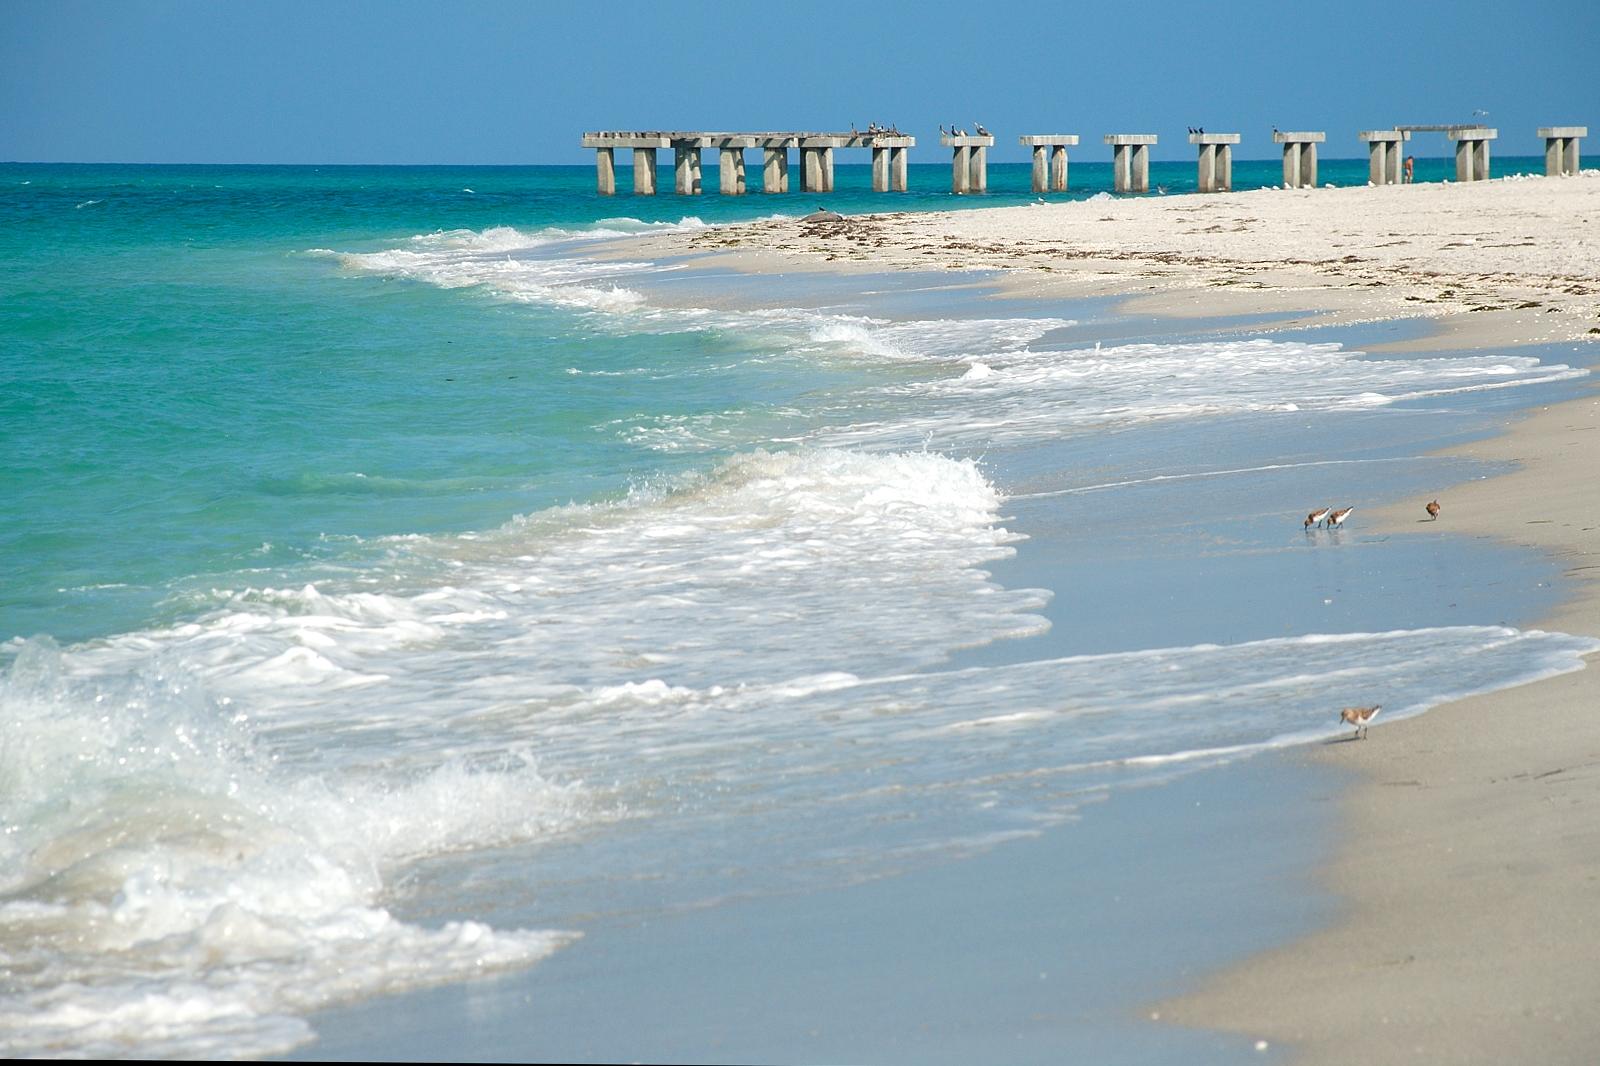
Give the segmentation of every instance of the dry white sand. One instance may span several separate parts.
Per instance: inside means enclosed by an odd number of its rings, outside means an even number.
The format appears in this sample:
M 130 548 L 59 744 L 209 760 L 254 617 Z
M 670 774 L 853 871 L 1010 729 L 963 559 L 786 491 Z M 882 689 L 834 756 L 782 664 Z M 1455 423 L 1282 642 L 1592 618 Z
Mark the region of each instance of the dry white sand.
M 1483 182 L 1113 198 L 972 211 L 848 216 L 843 222 L 806 224 L 796 219 L 773 219 L 642 238 L 616 246 L 624 256 L 714 253 L 711 261 L 753 271 L 934 269 L 1010 271 L 1007 288 L 1022 295 L 1133 296 L 1128 312 L 1214 316 L 1266 311 L 1307 311 L 1301 326 L 1427 316 L 1481 343 L 1538 342 L 1600 337 L 1600 170 L 1569 178 L 1518 177 Z
M 1244 1032 L 1318 1063 L 1593 1062 L 1600 1058 L 1600 737 L 1600 670 L 1590 670 L 1457 703 L 1407 721 L 1373 727 L 1369 740 L 1320 746 L 1300 756 L 1354 768 L 1361 782 L 1344 798 L 1347 838 L 1325 873 L 1328 885 L 1345 901 L 1345 917 L 1330 929 L 1246 962 L 1159 1011 L 1167 1021 Z M 644 239 L 646 254 L 708 253 L 728 266 L 770 272 L 818 269 L 1006 269 L 1008 290 L 1033 295 L 1127 295 L 1131 312 L 1214 316 L 1263 311 L 1305 311 L 1299 325 L 1428 316 L 1441 326 L 1428 348 L 1600 339 L 1600 172 L 1572 178 L 1521 178 L 1486 182 L 1111 199 L 980 211 L 862 216 L 826 226 L 772 220 Z M 1421 525 L 1423 502 L 1379 517 L 1399 535 L 1470 534 L 1538 547 L 1563 561 L 1577 592 L 1546 626 L 1600 637 L 1600 400 L 1586 398 L 1535 413 L 1493 439 L 1455 452 L 1519 463 L 1516 473 L 1442 490 L 1440 520 Z

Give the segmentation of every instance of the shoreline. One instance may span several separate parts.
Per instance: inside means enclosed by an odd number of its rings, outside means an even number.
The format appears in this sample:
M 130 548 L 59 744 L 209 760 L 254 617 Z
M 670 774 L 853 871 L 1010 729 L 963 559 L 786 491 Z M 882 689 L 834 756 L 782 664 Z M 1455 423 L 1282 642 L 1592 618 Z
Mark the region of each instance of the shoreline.
M 1586 788 L 1600 782 L 1600 725 L 1587 710 L 1600 705 L 1600 656 L 1583 670 L 1447 704 L 1415 718 L 1380 726 L 1370 743 L 1320 745 L 1281 757 L 1350 776 L 1338 804 L 1341 841 L 1323 865 L 1317 882 L 1340 901 L 1340 916 L 1324 929 L 1237 963 L 1151 1011 L 1165 1024 L 1246 1035 L 1309 1063 L 1494 1060 L 1589 1061 L 1600 1038 L 1600 1013 L 1589 995 L 1600 966 L 1584 935 L 1600 870 L 1600 835 Z M 1003 271 L 1000 297 L 1122 296 L 1121 311 L 1179 318 L 1299 311 L 1301 316 L 1252 328 L 1259 333 L 1420 317 L 1435 320 L 1431 335 L 1368 350 L 1450 350 L 1597 339 L 1600 253 L 1589 219 L 1600 217 L 1600 182 L 1592 171 L 1584 180 L 1538 179 L 1450 186 L 1216 194 L 918 216 L 874 216 L 829 229 L 776 221 L 717 228 L 677 243 L 650 237 L 656 248 L 741 271 L 932 269 Z M 1591 485 L 1600 457 L 1600 399 L 1592 394 L 1507 418 L 1496 435 L 1431 453 L 1518 464 L 1514 471 L 1438 489 L 1444 525 L 1419 525 L 1421 502 L 1375 509 L 1378 526 L 1397 536 L 1452 532 L 1530 548 L 1561 562 L 1572 585 L 1542 626 L 1600 638 L 1600 521 Z M 1371 211 L 1343 221 L 1376 245 L 1397 204 L 1431 193 L 1451 212 L 1470 211 L 1474 229 L 1574 230 L 1561 253 L 1589 265 L 1580 273 L 1563 273 L 1530 256 L 1534 232 L 1498 234 L 1471 251 L 1493 251 L 1493 271 L 1466 269 L 1436 211 L 1427 266 L 1374 256 L 1351 263 L 1281 264 L 1226 248 L 1210 263 L 1149 245 L 1094 247 L 1095 233 L 1064 233 L 1096 209 L 1124 222 L 1149 205 L 1166 214 L 1346 200 Z M 1539 182 L 1559 205 L 1509 219 L 1491 205 Z M 1049 248 L 1022 250 L 1014 225 L 1017 215 L 1059 223 Z M 1290 224 L 1276 238 L 1297 243 L 1310 235 Z M 913 234 L 885 233 L 887 219 Z
M 1586 938 L 1600 871 L 1600 839 L 1592 790 L 1600 774 L 1600 655 L 1591 655 L 1586 669 L 1440 706 L 1427 715 L 1391 724 L 1366 744 L 1322 744 L 1299 755 L 1301 763 L 1352 772 L 1353 782 L 1339 802 L 1344 839 L 1321 873 L 1319 883 L 1343 902 L 1344 916 L 1326 929 L 1244 961 L 1158 1008 L 1165 1019 L 1181 1025 L 1243 1033 L 1295 1047 L 1297 1063 L 1497 1061 L 1590 1062 L 1600 1039 L 1600 1014 L 1591 995 L 1600 965 Z M 1539 626 L 1600 638 L 1600 528 L 1593 499 L 1583 498 L 1600 452 L 1600 397 L 1590 394 L 1514 418 L 1498 435 L 1434 453 L 1521 464 L 1515 471 L 1440 489 L 1441 515 L 1458 532 L 1539 550 L 1562 561 L 1572 592 Z M 1418 506 L 1379 509 L 1378 522 L 1398 534 L 1430 530 Z

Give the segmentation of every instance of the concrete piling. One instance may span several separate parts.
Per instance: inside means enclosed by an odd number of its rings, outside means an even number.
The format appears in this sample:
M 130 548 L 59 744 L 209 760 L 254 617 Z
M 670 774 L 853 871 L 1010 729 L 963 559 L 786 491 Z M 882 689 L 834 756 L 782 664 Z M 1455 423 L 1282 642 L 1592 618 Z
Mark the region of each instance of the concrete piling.
M 1119 193 L 1140 192 L 1148 192 L 1149 147 L 1159 142 L 1156 134 L 1105 134 L 1104 143 L 1113 146 L 1114 154 L 1113 162 L 1114 190 Z
M 1315 188 L 1317 183 L 1317 144 L 1326 141 L 1326 132 L 1312 132 L 1304 131 L 1292 132 L 1274 131 L 1273 141 L 1283 145 L 1283 184 L 1289 188 Z
M 674 153 L 675 190 L 678 195 L 699 195 L 702 191 L 702 181 L 701 138 L 673 140 L 672 145 Z
M 1546 176 L 1577 175 L 1580 169 L 1580 157 L 1579 140 L 1587 135 L 1587 126 L 1541 127 L 1536 133 L 1546 141 Z
M 614 195 L 616 191 L 615 166 L 615 151 L 619 148 L 632 149 L 634 170 L 634 190 L 636 194 L 651 195 L 655 194 L 655 151 L 667 147 L 670 142 L 665 136 L 653 134 L 627 134 L 585 133 L 582 140 L 583 147 L 596 149 L 597 192 L 602 195 Z
M 1489 142 L 1498 137 L 1497 130 L 1480 127 L 1450 129 L 1446 134 L 1456 145 L 1456 181 L 1461 182 L 1484 180 L 1489 177 Z
M 873 190 L 877 192 L 897 191 L 902 192 L 907 190 L 907 174 L 906 151 L 914 142 L 914 138 L 879 135 L 869 135 L 867 145 L 872 151 Z
M 952 149 L 952 192 L 958 194 L 987 191 L 986 168 L 986 152 L 994 143 L 993 135 L 941 135 L 941 144 Z
M 1079 135 L 1063 135 L 1031 135 L 1019 137 L 1019 143 L 1032 148 L 1033 158 L 1032 189 L 1035 194 L 1042 194 L 1048 191 L 1066 192 L 1068 181 L 1068 163 L 1067 148 L 1079 144 Z M 1047 150 L 1049 154 L 1048 163 L 1046 157 Z
M 769 194 L 789 192 L 788 161 L 788 150 L 795 139 L 784 137 L 756 138 L 763 150 L 763 191 Z
M 633 148 L 634 195 L 655 195 L 657 178 L 657 154 L 654 148 Z
M 747 178 L 744 151 L 757 145 L 757 138 L 752 136 L 730 135 L 710 135 L 706 139 L 719 150 L 719 188 L 723 195 L 744 195 L 747 191 Z
M 1391 129 L 1360 131 L 1359 138 L 1369 144 L 1369 183 L 1375 185 L 1400 184 L 1405 141 L 1410 140 L 1410 132 Z
M 876 191 L 906 191 L 908 172 L 907 150 L 916 144 L 915 138 L 875 129 L 871 132 L 825 133 L 783 132 L 732 133 L 692 131 L 617 132 L 607 131 L 583 133 L 582 145 L 596 151 L 597 190 L 603 195 L 615 194 L 615 149 L 628 148 L 634 152 L 634 193 L 653 196 L 657 190 L 656 150 L 671 147 L 674 153 L 674 187 L 680 195 L 696 195 L 702 191 L 701 150 L 714 147 L 719 151 L 719 186 L 724 195 L 743 195 L 748 191 L 745 149 L 763 149 L 763 192 L 776 193 L 789 192 L 788 151 L 791 147 L 800 149 L 801 188 L 810 192 L 828 192 L 834 189 L 834 150 L 840 148 L 867 148 L 873 151 L 873 184 Z M 976 178 L 980 190 L 986 183 L 980 156 Z
M 1198 145 L 1198 187 L 1200 192 L 1231 191 L 1231 160 L 1232 146 L 1240 142 L 1241 135 L 1237 133 L 1191 133 L 1188 138 L 1190 144 Z

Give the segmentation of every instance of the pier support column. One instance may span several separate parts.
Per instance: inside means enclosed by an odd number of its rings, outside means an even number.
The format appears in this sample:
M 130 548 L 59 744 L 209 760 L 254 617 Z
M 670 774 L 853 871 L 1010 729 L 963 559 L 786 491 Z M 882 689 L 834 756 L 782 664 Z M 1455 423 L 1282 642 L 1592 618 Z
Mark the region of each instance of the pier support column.
M 764 148 L 763 183 L 763 191 L 770 194 L 785 193 L 789 192 L 788 163 L 788 149 L 784 147 L 769 147 Z
M 908 188 L 908 149 L 904 147 L 896 147 L 891 149 L 891 191 L 906 192 Z
M 743 195 L 747 192 L 745 164 L 743 148 L 723 146 L 719 150 L 719 180 L 720 192 L 724 195 Z
M 1558 176 L 1566 174 L 1563 156 L 1566 142 L 1566 138 L 1554 137 L 1547 137 L 1545 153 L 1546 176 Z
M 600 195 L 608 196 L 615 195 L 616 190 L 615 171 L 615 149 L 610 147 L 596 148 L 597 180 L 597 190 Z
M 874 192 L 888 192 L 890 183 L 890 159 L 891 149 L 874 146 L 872 150 L 872 187 Z
M 819 191 L 828 192 L 834 191 L 834 150 L 830 147 L 819 150 L 822 185 Z
M 677 141 L 673 143 L 675 178 L 675 191 L 680 195 L 699 195 L 702 191 L 701 153 L 697 142 Z
M 1158 142 L 1155 134 L 1106 134 L 1103 141 L 1113 147 L 1114 190 L 1119 193 L 1146 192 L 1149 187 L 1149 148 Z
M 657 189 L 657 156 L 656 149 L 635 147 L 632 152 L 633 157 L 634 195 L 655 196 Z
M 1537 130 L 1537 135 L 1546 141 L 1546 176 L 1577 175 L 1580 169 L 1579 140 L 1588 134 L 1587 126 L 1567 126 L 1563 127 L 1542 127 Z
M 1068 171 L 1067 146 L 1079 144 L 1078 135 L 1053 134 L 1049 135 L 1026 135 L 1019 137 L 1019 144 L 1033 148 L 1033 190 L 1037 195 L 1049 191 L 1059 192 L 1066 191 Z M 1045 152 L 1049 152 L 1049 163 L 1045 162 Z
M 814 192 L 820 190 L 821 182 L 820 159 L 820 150 L 802 146 L 800 150 L 801 178 L 801 187 L 803 192 Z
M 1274 132 L 1274 140 L 1283 145 L 1283 165 L 1284 185 L 1289 188 L 1315 188 L 1317 183 L 1317 144 L 1325 139 L 1325 132 Z
M 952 193 L 959 194 L 987 191 L 986 161 L 986 149 L 995 143 L 992 135 L 945 134 L 941 136 L 941 144 L 952 149 Z
M 1498 130 L 1480 127 L 1467 127 L 1448 131 L 1447 136 L 1456 143 L 1456 181 L 1461 182 L 1485 180 L 1490 176 L 1490 155 L 1489 142 L 1498 137 Z
M 1401 179 L 1404 150 L 1404 143 L 1410 139 L 1410 132 L 1398 130 L 1371 130 L 1359 132 L 1359 138 L 1369 144 L 1369 182 L 1374 185 L 1397 184 Z
M 1068 170 L 1069 166 L 1067 148 L 1063 143 L 1051 146 L 1051 162 L 1050 191 L 1063 192 L 1068 191 Z

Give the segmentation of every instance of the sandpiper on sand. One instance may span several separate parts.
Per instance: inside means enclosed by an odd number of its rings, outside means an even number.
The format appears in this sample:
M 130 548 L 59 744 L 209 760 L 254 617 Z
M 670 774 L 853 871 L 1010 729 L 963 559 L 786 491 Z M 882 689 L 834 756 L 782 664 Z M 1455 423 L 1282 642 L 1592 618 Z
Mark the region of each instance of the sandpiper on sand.
M 1436 520 L 1440 512 L 1441 508 L 1437 498 L 1424 506 L 1431 519 Z
M 1353 506 L 1341 509 L 1335 510 L 1330 513 L 1327 518 L 1327 524 L 1329 528 L 1339 528 L 1354 510 Z
M 1354 738 L 1363 738 L 1371 721 L 1380 711 L 1382 705 L 1373 705 L 1368 707 L 1348 707 L 1341 710 L 1340 722 L 1356 726 L 1356 732 Z
M 1319 524 L 1326 520 L 1330 513 L 1330 508 L 1323 507 L 1310 512 L 1307 516 L 1304 523 L 1304 527 L 1307 531 L 1314 526 Z

